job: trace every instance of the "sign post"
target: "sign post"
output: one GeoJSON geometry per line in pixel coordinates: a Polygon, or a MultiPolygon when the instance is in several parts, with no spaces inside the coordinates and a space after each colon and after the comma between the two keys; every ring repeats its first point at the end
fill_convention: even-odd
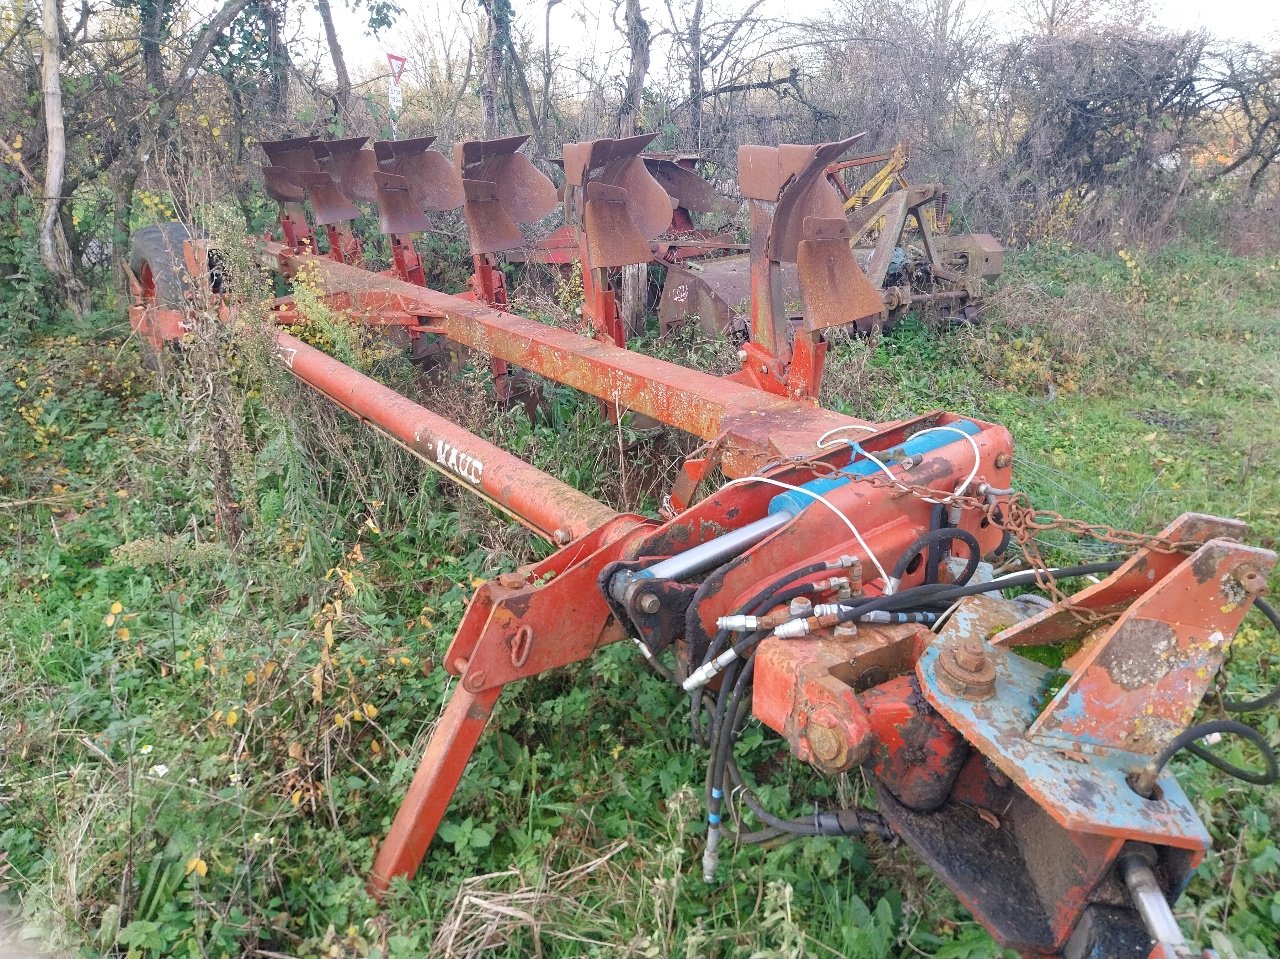
{"type": "Polygon", "coordinates": [[[390,125],[393,139],[397,139],[398,135],[397,128],[398,118],[403,102],[400,83],[406,64],[406,58],[395,54],[387,53],[387,59],[390,67],[388,99],[390,125]]]}

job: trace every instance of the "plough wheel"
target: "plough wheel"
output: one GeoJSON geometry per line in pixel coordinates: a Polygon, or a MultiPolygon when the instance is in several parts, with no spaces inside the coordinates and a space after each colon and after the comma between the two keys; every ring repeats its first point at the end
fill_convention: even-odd
{"type": "MultiPolygon", "coordinates": [[[[186,305],[191,286],[184,259],[183,243],[194,236],[184,223],[169,222],[146,227],[135,232],[131,237],[129,266],[141,287],[143,304],[149,307],[169,309],[181,309],[186,305]]],[[[160,371],[164,366],[164,352],[149,336],[139,336],[143,365],[147,370],[160,371]]]]}

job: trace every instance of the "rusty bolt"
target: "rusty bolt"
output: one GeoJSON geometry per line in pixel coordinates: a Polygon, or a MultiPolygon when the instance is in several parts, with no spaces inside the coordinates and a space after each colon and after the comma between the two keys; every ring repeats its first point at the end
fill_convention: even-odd
{"type": "Polygon", "coordinates": [[[571,533],[566,528],[559,528],[553,532],[554,541],[558,545],[567,545],[571,540],[571,533]]]}
{"type": "Polygon", "coordinates": [[[498,578],[498,583],[503,587],[509,589],[518,589],[522,587],[526,584],[526,576],[518,572],[511,572],[502,574],[498,578]]]}
{"type": "Polygon", "coordinates": [[[811,600],[805,597],[796,597],[791,600],[789,607],[789,613],[793,616],[807,616],[811,613],[813,606],[811,600]]]}
{"type": "Polygon", "coordinates": [[[661,603],[659,598],[655,593],[643,593],[638,599],[637,603],[639,608],[643,613],[652,615],[658,612],[661,607],[661,603]]]}
{"type": "Polygon", "coordinates": [[[967,671],[974,672],[983,670],[989,662],[981,640],[971,636],[956,648],[954,657],[957,664],[967,671]]]}
{"type": "Polygon", "coordinates": [[[854,623],[840,623],[834,627],[834,638],[841,640],[848,640],[856,638],[858,634],[858,626],[854,623]]]}
{"type": "Polygon", "coordinates": [[[1234,574],[1236,580],[1246,593],[1253,596],[1265,593],[1267,589],[1267,582],[1265,577],[1253,566],[1246,564],[1239,567],[1234,574]]]}
{"type": "Polygon", "coordinates": [[[811,724],[806,731],[806,737],[814,757],[823,764],[838,765],[845,748],[845,743],[839,732],[830,726],[823,724],[811,724]]]}
{"type": "Polygon", "coordinates": [[[995,467],[999,469],[1006,469],[1012,464],[1012,456],[1008,453],[999,453],[995,460],[995,467]]]}
{"type": "Polygon", "coordinates": [[[995,689],[995,667],[991,657],[979,638],[975,636],[962,640],[954,635],[944,646],[939,656],[936,671],[939,682],[952,693],[970,700],[982,700],[992,697],[995,689]]]}

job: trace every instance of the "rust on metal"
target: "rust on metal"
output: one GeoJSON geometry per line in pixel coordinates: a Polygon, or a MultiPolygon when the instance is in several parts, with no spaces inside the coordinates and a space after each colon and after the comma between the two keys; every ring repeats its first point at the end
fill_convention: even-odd
{"type": "Polygon", "coordinates": [[[379,169],[383,172],[405,178],[413,200],[422,212],[438,212],[455,209],[461,206],[464,200],[461,178],[453,162],[444,153],[430,149],[435,137],[420,137],[399,141],[376,141],[373,146],[379,169]]]}
{"type": "Polygon", "coordinates": [[[1231,639],[1254,598],[1236,579],[1242,568],[1270,571],[1276,560],[1272,552],[1216,538],[1203,545],[1129,604],[1114,624],[1093,639],[1066,684],[1031,726],[1027,736],[1047,742],[1062,738],[1153,756],[1190,725],[1222,663],[1231,639]]]}
{"type": "Polygon", "coordinates": [[[653,255],[649,244],[671,226],[674,202],[646,165],[640,153],[657,135],[647,134],[618,140],[605,139],[564,145],[564,165],[570,206],[576,210],[576,220],[582,233],[584,269],[595,270],[646,262],[653,255]]]}
{"type": "Polygon", "coordinates": [[[606,268],[646,262],[651,256],[649,241],[636,227],[629,208],[629,194],[626,189],[598,182],[590,182],[586,187],[582,224],[586,242],[588,262],[592,268],[606,268]]]}
{"type": "Polygon", "coordinates": [[[305,188],[315,214],[315,224],[319,226],[329,226],[347,222],[359,216],[361,211],[346,197],[339,185],[329,173],[322,171],[297,173],[296,177],[305,188]]]}
{"type": "Polygon", "coordinates": [[[374,152],[363,148],[368,138],[363,136],[336,140],[312,141],[311,148],[320,169],[330,174],[348,199],[354,201],[373,202],[375,198],[371,175],[377,168],[377,161],[374,152]]]}
{"type": "Polygon", "coordinates": [[[303,257],[279,245],[267,244],[265,250],[291,274],[307,262],[313,281],[328,294],[348,294],[357,315],[393,308],[400,312],[437,317],[436,324],[451,340],[500,358],[630,410],[709,440],[726,433],[733,439],[723,463],[731,475],[746,475],[776,457],[816,453],[815,439],[832,428],[859,428],[866,422],[779,396],[762,396],[758,389],[698,372],[515,315],[385,277],[371,278],[368,272],[349,265],[303,257]]]}
{"type": "MultiPolygon", "coordinates": [[[[694,155],[662,154],[644,154],[642,158],[650,174],[676,203],[676,209],[706,214],[717,213],[731,213],[735,208],[733,201],[719,195],[711,184],[696,173],[692,165],[700,158],[694,155]]],[[[671,224],[681,228],[687,226],[683,224],[671,224]]]]}
{"type": "Polygon", "coordinates": [[[493,253],[522,246],[526,243],[518,225],[535,222],[553,210],[557,202],[556,191],[550,180],[536,168],[527,156],[516,151],[528,140],[527,134],[495,140],[461,142],[455,146],[455,164],[462,181],[463,203],[473,254],[493,253]]]}
{"type": "Polygon", "coordinates": [[[804,328],[809,334],[831,328],[855,326],[864,333],[882,322],[884,309],[883,298],[858,267],[850,250],[848,225],[842,217],[831,220],[810,217],[805,219],[804,234],[797,247],[797,271],[804,304],[804,328]]]}
{"type": "Polygon", "coordinates": [[[303,185],[296,178],[296,174],[320,171],[310,146],[315,137],[303,137],[277,141],[267,141],[260,144],[270,163],[264,170],[266,174],[266,185],[269,195],[281,202],[299,201],[301,197],[294,194],[303,189],[303,185]]]}
{"type": "Polygon", "coordinates": [[[303,137],[284,140],[263,142],[261,146],[268,160],[268,165],[263,168],[265,191],[282,206],[279,220],[284,241],[288,246],[300,249],[311,249],[313,240],[303,204],[306,198],[306,187],[300,178],[304,174],[318,172],[318,166],[310,146],[315,137],[303,137]]]}
{"type": "MultiPolygon", "coordinates": [[[[730,334],[739,338],[745,336],[751,309],[751,264],[748,256],[727,256],[688,264],[668,265],[659,306],[659,321],[664,333],[676,329],[687,323],[694,323],[707,335],[730,334]]],[[[780,272],[781,298],[789,313],[799,314],[802,308],[796,266],[786,264],[780,272]]]]}
{"type": "Polygon", "coordinates": [[[421,203],[414,197],[407,177],[383,172],[374,172],[371,177],[375,187],[375,194],[379,212],[380,229],[387,234],[404,234],[429,231],[431,222],[422,209],[421,203]]]}
{"type": "Polygon", "coordinates": [[[861,138],[861,134],[840,141],[814,146],[782,145],[778,147],[779,195],[768,242],[769,257],[779,262],[796,262],[799,243],[803,237],[806,218],[814,217],[821,219],[843,219],[843,207],[839,195],[826,178],[826,167],[842,155],[861,138]]]}
{"type": "Polygon", "coordinates": [[[990,698],[995,693],[995,667],[991,657],[986,652],[982,638],[974,634],[964,635],[954,633],[940,653],[937,665],[939,681],[955,694],[967,699],[982,700],[990,698]]]}

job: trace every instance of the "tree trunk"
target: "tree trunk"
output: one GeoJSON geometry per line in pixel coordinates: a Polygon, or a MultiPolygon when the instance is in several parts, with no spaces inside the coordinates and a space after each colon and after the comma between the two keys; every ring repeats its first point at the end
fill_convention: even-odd
{"type": "Polygon", "coordinates": [[[486,138],[497,137],[500,131],[499,95],[504,69],[504,55],[510,43],[510,23],[512,13],[509,0],[480,0],[487,17],[486,58],[480,93],[483,114],[484,134],[486,138]]]}
{"type": "Polygon", "coordinates": [[[56,279],[65,294],[67,305],[79,315],[87,313],[90,305],[87,287],[72,271],[70,252],[61,222],[62,195],[66,160],[66,146],[60,77],[61,61],[60,17],[58,0],[43,0],[42,19],[42,92],[46,131],[46,162],[43,206],[38,239],[42,260],[46,268],[56,279]]]}
{"type": "Polygon", "coordinates": [[[511,78],[519,93],[521,102],[528,117],[536,153],[545,156],[548,152],[544,127],[541,121],[541,116],[535,106],[524,62],[512,44],[508,49],[511,61],[511,78]]]}
{"type": "Polygon", "coordinates": [[[113,275],[116,279],[118,293],[126,302],[130,295],[127,270],[131,235],[131,218],[133,198],[137,182],[141,174],[141,159],[135,154],[121,159],[112,169],[109,177],[112,187],[113,208],[112,213],[112,244],[111,255],[113,275]]]}
{"type": "Polygon", "coordinates": [[[702,130],[703,72],[704,65],[703,60],[701,25],[703,14],[703,0],[696,0],[689,23],[688,33],[689,55],[690,134],[691,138],[691,148],[696,151],[701,149],[702,130]]]}
{"type": "Polygon", "coordinates": [[[558,4],[562,0],[547,0],[545,12],[544,35],[543,68],[541,99],[539,106],[539,128],[546,132],[551,98],[552,68],[550,42],[550,17],[552,7],[558,4]]]}
{"type": "Polygon", "coordinates": [[[142,54],[143,72],[147,83],[157,93],[166,86],[163,69],[162,48],[162,35],[164,16],[169,6],[162,0],[144,0],[139,5],[140,29],[139,40],[142,54]]]}
{"type": "Polygon", "coordinates": [[[625,0],[625,22],[630,55],[630,62],[627,82],[619,112],[619,136],[625,137],[638,133],[643,90],[650,63],[650,48],[651,30],[644,16],[639,0],[625,0]]]}
{"type": "Polygon", "coordinates": [[[335,105],[335,114],[341,125],[345,128],[349,117],[351,106],[351,81],[347,70],[343,53],[338,40],[328,0],[317,0],[317,8],[323,23],[329,50],[336,76],[335,105]]]}
{"type": "Polygon", "coordinates": [[[269,109],[276,115],[283,115],[288,105],[290,60],[287,46],[282,38],[283,20],[283,12],[282,5],[275,2],[264,2],[261,7],[268,34],[268,67],[270,79],[268,98],[269,109]]]}

